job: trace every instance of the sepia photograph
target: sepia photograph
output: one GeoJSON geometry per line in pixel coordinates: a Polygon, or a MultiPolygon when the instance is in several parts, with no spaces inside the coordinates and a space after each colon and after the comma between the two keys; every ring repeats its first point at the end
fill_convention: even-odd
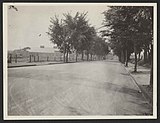
{"type": "Polygon", "coordinates": [[[157,119],[157,3],[17,3],[13,3],[3,3],[3,92],[3,110],[4,120],[51,119],[157,119]]]}

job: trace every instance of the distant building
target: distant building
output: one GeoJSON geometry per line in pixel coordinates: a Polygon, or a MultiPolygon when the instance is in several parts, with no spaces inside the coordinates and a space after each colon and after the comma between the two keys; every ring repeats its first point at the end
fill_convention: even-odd
{"type": "Polygon", "coordinates": [[[8,51],[8,55],[11,55],[13,57],[18,57],[19,58],[24,57],[28,57],[29,56],[29,52],[27,50],[21,49],[17,49],[13,51],[8,51]]]}
{"type": "Polygon", "coordinates": [[[56,60],[60,59],[60,58],[62,55],[59,50],[51,47],[47,47],[41,46],[39,47],[30,47],[32,48],[27,51],[29,51],[29,55],[36,57],[36,59],[35,57],[36,61],[41,61],[52,60],[56,60]]]}
{"type": "Polygon", "coordinates": [[[24,59],[27,61],[31,60],[32,61],[46,61],[57,60],[61,60],[63,55],[59,50],[58,48],[54,47],[46,47],[42,45],[43,46],[37,47],[28,47],[21,49],[17,49],[13,51],[8,51],[8,58],[11,57],[12,57],[12,59],[18,58],[16,59],[21,59],[21,62],[23,58],[24,59]]]}
{"type": "MultiPolygon", "coordinates": [[[[52,47],[46,47],[42,45],[38,47],[26,47],[22,49],[17,49],[12,51],[8,51],[8,63],[17,62],[35,62],[52,61],[62,61],[64,56],[65,55],[61,52],[60,51],[56,46],[52,47]]],[[[76,56],[76,52],[71,52],[73,53],[68,54],[68,59],[70,60],[74,60],[76,56]]],[[[77,55],[79,56],[76,58],[80,59],[81,55],[77,55]]],[[[86,59],[86,55],[84,53],[84,59],[86,59]]]]}

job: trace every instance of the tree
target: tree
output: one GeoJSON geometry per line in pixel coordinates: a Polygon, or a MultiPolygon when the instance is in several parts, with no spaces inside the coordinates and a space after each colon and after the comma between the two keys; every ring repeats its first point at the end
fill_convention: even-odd
{"type": "Polygon", "coordinates": [[[141,49],[148,49],[150,42],[152,39],[152,21],[151,12],[152,12],[150,7],[138,7],[120,6],[112,7],[111,5],[110,10],[104,12],[105,17],[105,21],[104,26],[108,28],[107,29],[106,31],[103,31],[103,36],[110,36],[111,38],[110,43],[114,51],[118,56],[121,62],[123,63],[125,62],[126,67],[128,64],[128,60],[130,55],[134,50],[135,58],[135,68],[134,70],[136,73],[137,69],[137,54],[143,50],[141,49]]]}
{"type": "Polygon", "coordinates": [[[134,50],[135,59],[135,63],[134,72],[137,72],[137,54],[139,54],[143,49],[144,53],[144,63],[149,63],[151,64],[150,83],[151,88],[153,85],[153,7],[143,7],[141,6],[137,7],[117,6],[115,7],[110,7],[110,10],[104,12],[105,20],[104,26],[108,28],[106,30],[102,32],[103,36],[110,36],[110,45],[111,47],[118,56],[121,62],[123,62],[124,61],[122,57],[123,56],[124,56],[123,50],[127,48],[128,54],[127,58],[134,50]]]}
{"type": "Polygon", "coordinates": [[[140,35],[139,34],[139,38],[143,39],[142,40],[142,48],[144,51],[144,62],[147,63],[145,62],[150,62],[149,59],[150,56],[151,58],[150,54],[152,41],[153,41],[153,8],[151,7],[140,7],[138,11],[134,18],[135,22],[136,20],[138,24],[137,28],[140,35]]]}
{"type": "Polygon", "coordinates": [[[145,63],[148,62],[151,64],[150,81],[150,86],[152,89],[153,85],[153,7],[143,7],[141,8],[140,8],[136,16],[135,17],[139,23],[139,32],[140,32],[142,36],[141,37],[143,38],[143,42],[144,56],[144,61],[145,63]],[[147,55],[148,53],[148,57],[147,55]]]}
{"type": "Polygon", "coordinates": [[[78,13],[78,11],[74,17],[73,17],[68,13],[69,14],[64,14],[65,18],[66,17],[64,21],[66,25],[67,26],[70,33],[70,38],[72,49],[76,51],[76,60],[77,62],[77,57],[78,53],[81,53],[82,55],[82,59],[83,61],[84,52],[85,52],[87,56],[87,60],[89,60],[89,54],[91,53],[90,51],[92,43],[94,39],[94,37],[96,34],[94,27],[93,27],[88,24],[88,20],[86,18],[87,12],[82,13],[78,13]]]}
{"type": "Polygon", "coordinates": [[[93,28],[95,27],[90,27],[89,25],[85,28],[87,28],[87,31],[84,33],[85,37],[85,41],[83,45],[84,49],[86,51],[87,59],[88,62],[89,58],[89,54],[90,54],[92,58],[93,49],[94,51],[93,47],[93,43],[95,39],[96,33],[95,29],[93,28]]]}
{"type": "Polygon", "coordinates": [[[133,44],[131,39],[130,41],[130,36],[131,32],[127,29],[130,28],[130,19],[129,8],[127,7],[115,6],[117,7],[111,7],[111,9],[105,12],[104,11],[105,19],[106,20],[104,24],[107,28],[107,30],[105,31],[103,31],[103,36],[110,36],[111,38],[110,42],[112,46],[111,46],[114,50],[114,52],[118,55],[119,59],[123,64],[124,62],[127,67],[128,63],[128,59],[130,55],[133,51],[133,44]]]}
{"type": "Polygon", "coordinates": [[[94,42],[92,46],[93,46],[93,50],[92,53],[98,56],[98,59],[101,60],[102,58],[106,58],[105,57],[109,52],[108,45],[109,44],[105,42],[105,40],[98,36],[96,36],[94,40],[94,42]]]}
{"type": "Polygon", "coordinates": [[[73,16],[69,13],[65,14],[63,14],[65,18],[63,20],[59,20],[55,15],[55,18],[51,18],[51,25],[50,25],[48,34],[49,34],[51,38],[50,39],[53,43],[57,45],[60,50],[60,51],[64,53],[64,62],[68,62],[68,54],[74,51],[75,49],[76,53],[76,60],[77,58],[78,53],[81,53],[82,55],[82,61],[85,49],[88,53],[92,40],[92,37],[94,32],[94,28],[89,25],[87,20],[86,19],[87,12],[85,13],[81,13],[77,12],[75,16],[73,16]]]}
{"type": "Polygon", "coordinates": [[[51,25],[49,27],[49,32],[47,32],[48,36],[49,34],[51,38],[50,37],[51,42],[57,45],[57,46],[64,55],[63,56],[64,59],[63,59],[65,63],[66,46],[67,44],[66,40],[67,36],[66,28],[62,22],[62,20],[59,20],[56,15],[53,19],[52,17],[50,21],[51,23],[51,25]]]}
{"type": "Polygon", "coordinates": [[[66,18],[65,22],[68,26],[69,29],[72,34],[71,40],[72,38],[72,44],[73,48],[76,52],[76,60],[77,58],[78,53],[80,53],[82,54],[82,61],[83,59],[85,47],[85,45],[87,41],[86,35],[85,35],[88,30],[88,21],[86,19],[87,12],[81,13],[77,12],[75,16],[73,17],[68,13],[69,14],[65,14],[66,18]]]}

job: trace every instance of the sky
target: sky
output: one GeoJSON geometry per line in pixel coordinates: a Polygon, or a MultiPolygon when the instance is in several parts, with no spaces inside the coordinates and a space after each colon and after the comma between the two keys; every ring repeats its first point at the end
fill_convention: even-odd
{"type": "Polygon", "coordinates": [[[11,50],[27,47],[40,47],[38,46],[43,45],[46,47],[51,47],[54,45],[49,41],[50,37],[45,33],[48,32],[48,28],[51,23],[50,22],[50,18],[55,16],[55,13],[60,19],[63,18],[63,13],[65,13],[70,12],[73,16],[78,12],[88,12],[87,17],[88,20],[89,18],[89,23],[96,28],[102,27],[102,23],[104,19],[104,15],[101,13],[108,9],[107,5],[104,4],[98,5],[95,4],[89,5],[82,4],[84,5],[75,4],[73,5],[69,4],[53,5],[53,4],[49,6],[33,6],[15,5],[15,6],[18,10],[19,11],[15,11],[15,9],[8,9],[8,49],[11,50]],[[38,35],[42,34],[41,35],[41,36],[38,35]]]}

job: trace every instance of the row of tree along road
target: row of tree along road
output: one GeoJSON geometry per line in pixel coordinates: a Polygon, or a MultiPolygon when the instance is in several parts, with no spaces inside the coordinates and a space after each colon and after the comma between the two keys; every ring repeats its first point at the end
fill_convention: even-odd
{"type": "MultiPolygon", "coordinates": [[[[80,53],[83,61],[84,52],[87,55],[87,60],[89,56],[95,55],[100,57],[104,57],[109,51],[108,47],[110,47],[113,51],[119,58],[120,62],[121,62],[128,66],[128,62],[132,53],[134,53],[135,60],[134,63],[135,63],[134,72],[137,72],[137,66],[138,56],[143,50],[144,56],[144,63],[148,63],[152,66],[153,48],[153,7],[131,6],[110,6],[109,9],[103,12],[105,18],[102,26],[107,28],[101,31],[102,37],[98,36],[95,28],[88,23],[87,16],[87,12],[81,13],[77,12],[74,17],[69,13],[63,14],[65,19],[60,19],[56,16],[50,19],[51,24],[49,27],[49,31],[47,32],[50,37],[50,41],[57,45],[57,46],[63,54],[64,62],[68,62],[68,56],[72,51],[76,52],[76,59],[80,53]],[[105,42],[105,38],[106,36],[109,42],[105,42]]],[[[153,66],[151,68],[151,84],[152,86],[153,66]]]]}
{"type": "Polygon", "coordinates": [[[83,61],[84,53],[87,55],[87,59],[88,61],[89,57],[90,54],[92,60],[92,56],[96,56],[95,55],[101,59],[102,58],[106,56],[106,53],[107,55],[109,51],[108,48],[108,43],[106,43],[104,39],[98,36],[94,27],[90,25],[87,19],[86,20],[87,15],[87,11],[86,13],[81,13],[77,12],[75,16],[72,16],[70,13],[64,14],[64,19],[60,19],[56,16],[50,20],[51,24],[49,27],[49,32],[47,32],[50,36],[51,37],[50,39],[53,43],[57,45],[57,46],[63,54],[64,62],[68,62],[68,55],[73,52],[76,52],[76,61],[79,54],[81,54],[82,59],[83,61]]]}
{"type": "Polygon", "coordinates": [[[145,6],[117,6],[111,6],[109,10],[103,12],[104,16],[105,16],[104,27],[106,27],[106,30],[101,31],[103,36],[105,36],[109,37],[109,44],[112,49],[113,49],[114,53],[118,56],[120,61],[126,65],[124,66],[128,66],[128,62],[130,59],[131,54],[134,53],[134,57],[135,59],[134,64],[135,64],[134,68],[134,72],[137,72],[137,68],[138,55],[139,53],[139,57],[143,50],[143,63],[146,64],[146,63],[151,65],[151,75],[150,84],[152,87],[153,83],[153,64],[152,66],[153,60],[153,7],[145,6]]]}

